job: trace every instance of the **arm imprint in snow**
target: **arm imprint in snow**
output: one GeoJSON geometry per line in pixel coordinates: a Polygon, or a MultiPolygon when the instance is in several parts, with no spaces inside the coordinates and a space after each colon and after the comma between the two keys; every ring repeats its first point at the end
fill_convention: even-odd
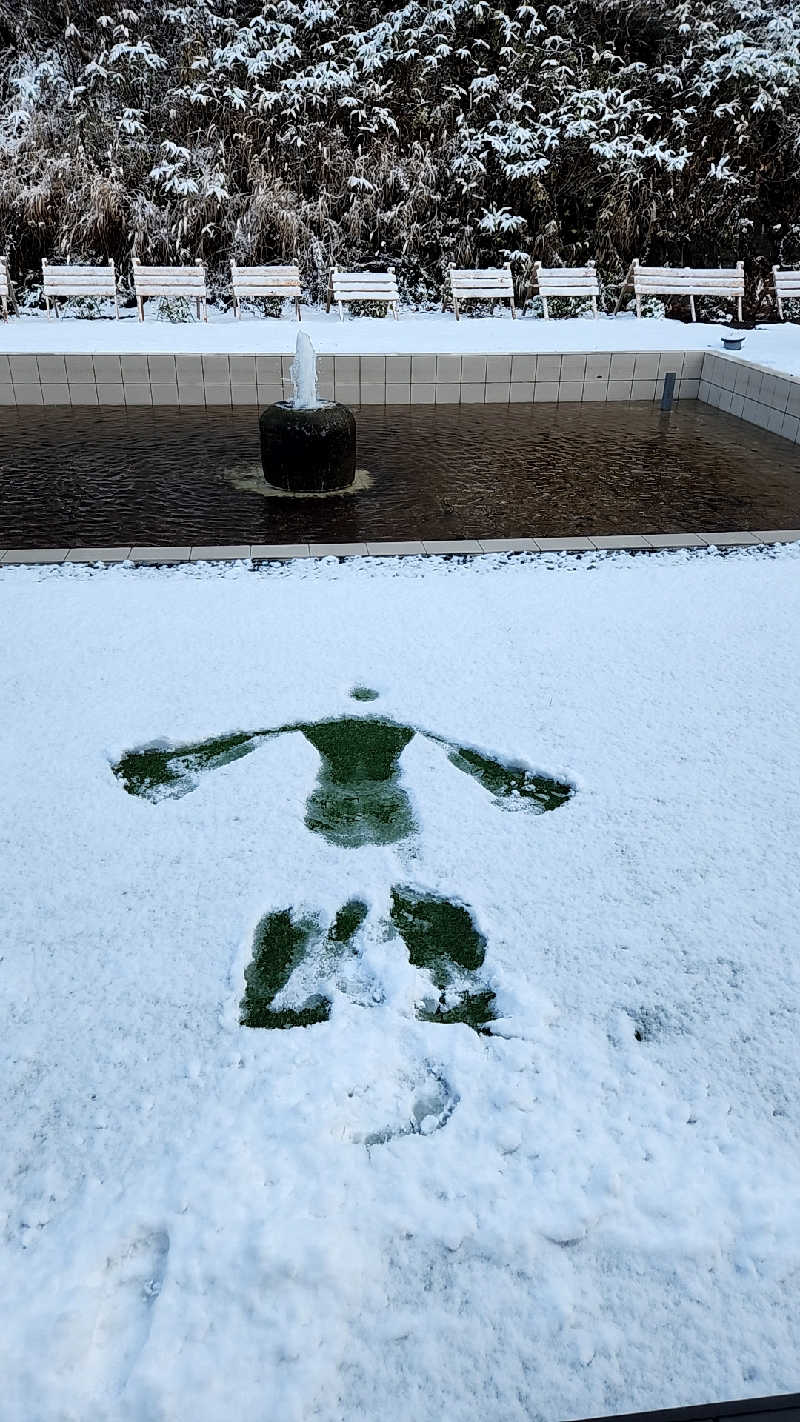
{"type": "Polygon", "coordinates": [[[195,789],[202,774],[250,754],[264,741],[288,732],[301,732],[320,754],[321,764],[317,782],[306,804],[306,826],[333,843],[347,847],[398,842],[417,828],[409,798],[400,781],[399,760],[403,750],[417,732],[445,749],[453,766],[474,778],[500,804],[522,806],[537,814],[560,807],[574,794],[574,786],[535,772],[521,764],[510,764],[415,727],[372,716],[344,716],[310,723],[299,722],[271,729],[234,733],[191,745],[173,747],[158,745],[127,752],[112,769],[128,793],[156,802],[162,799],[180,797],[195,789]]]}

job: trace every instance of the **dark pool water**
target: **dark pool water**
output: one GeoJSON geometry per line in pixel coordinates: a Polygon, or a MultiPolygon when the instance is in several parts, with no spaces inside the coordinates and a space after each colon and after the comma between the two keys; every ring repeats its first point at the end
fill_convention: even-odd
{"type": "Polygon", "coordinates": [[[18,547],[325,542],[474,538],[800,527],[800,451],[787,441],[694,401],[665,415],[649,404],[586,404],[516,406],[364,407],[356,411],[359,437],[358,465],[371,473],[371,484],[356,494],[319,499],[265,498],[258,488],[258,413],[253,407],[215,412],[186,409],[0,409],[0,546],[18,547]]]}

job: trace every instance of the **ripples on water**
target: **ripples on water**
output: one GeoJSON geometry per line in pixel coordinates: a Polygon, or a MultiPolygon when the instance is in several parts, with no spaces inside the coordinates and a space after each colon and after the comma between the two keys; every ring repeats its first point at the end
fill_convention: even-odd
{"type": "Polygon", "coordinates": [[[0,546],[23,547],[367,541],[565,535],[586,533],[793,528],[800,526],[800,450],[787,441],[694,401],[664,416],[650,404],[581,404],[516,406],[364,407],[358,410],[358,465],[371,476],[357,492],[315,500],[266,495],[260,488],[257,410],[42,408],[0,410],[0,546]]]}

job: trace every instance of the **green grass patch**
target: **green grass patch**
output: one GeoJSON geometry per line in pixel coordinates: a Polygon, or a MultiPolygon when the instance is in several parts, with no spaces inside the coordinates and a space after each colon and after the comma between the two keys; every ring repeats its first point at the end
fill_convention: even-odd
{"type": "Polygon", "coordinates": [[[248,754],[255,748],[256,738],[266,733],[237,733],[219,737],[193,745],[169,749],[153,747],[127,752],[112,768],[128,793],[152,800],[157,800],[166,796],[179,797],[195,788],[199,774],[203,771],[228,763],[248,754]]]}
{"type": "Polygon", "coordinates": [[[449,1025],[459,1023],[467,1025],[480,1034],[488,1034],[488,1023],[494,1020],[494,1009],[495,994],[490,989],[475,993],[465,993],[455,1006],[436,1010],[421,1009],[417,1015],[422,1020],[449,1025]]]}
{"type": "Polygon", "coordinates": [[[353,899],[340,908],[328,933],[329,943],[345,946],[349,944],[364,922],[368,914],[368,905],[357,899],[353,899]]]}
{"type": "Polygon", "coordinates": [[[412,889],[392,888],[390,918],[407,946],[411,963],[416,967],[430,971],[434,983],[440,988],[447,987],[459,970],[469,972],[477,970],[484,963],[486,940],[474,925],[469,911],[462,904],[454,904],[442,897],[421,895],[412,889]]]}
{"type": "Polygon", "coordinates": [[[305,822],[308,828],[323,835],[329,842],[354,848],[367,843],[392,843],[404,837],[416,828],[410,802],[398,779],[398,757],[415,733],[413,729],[377,719],[360,717],[344,717],[334,720],[305,725],[300,728],[324,759],[317,783],[307,803],[305,822]]]}
{"type": "Polygon", "coordinates": [[[463,747],[453,747],[448,758],[456,767],[475,778],[490,793],[500,799],[522,799],[534,801],[542,812],[558,808],[574,794],[573,787],[549,777],[537,775],[520,765],[509,765],[473,750],[463,747]]]}
{"type": "Polygon", "coordinates": [[[288,909],[266,914],[255,929],[253,959],[245,970],[245,994],[240,1005],[240,1021],[242,1025],[254,1028],[280,1029],[298,1026],[309,1026],[329,1019],[331,1005],[328,999],[320,996],[311,998],[300,1008],[272,1009],[272,1002],[286,984],[320,930],[319,920],[311,916],[295,920],[288,909]]]}

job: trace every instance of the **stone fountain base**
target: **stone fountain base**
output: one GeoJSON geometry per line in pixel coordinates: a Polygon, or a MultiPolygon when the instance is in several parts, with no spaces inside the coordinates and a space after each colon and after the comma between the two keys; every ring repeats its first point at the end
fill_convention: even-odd
{"type": "Polygon", "coordinates": [[[266,480],[274,487],[293,492],[322,493],[344,489],[353,483],[356,471],[356,424],[354,415],[348,407],[332,402],[323,402],[312,408],[298,408],[291,402],[283,401],[269,406],[261,413],[259,423],[262,466],[266,480]]]}

